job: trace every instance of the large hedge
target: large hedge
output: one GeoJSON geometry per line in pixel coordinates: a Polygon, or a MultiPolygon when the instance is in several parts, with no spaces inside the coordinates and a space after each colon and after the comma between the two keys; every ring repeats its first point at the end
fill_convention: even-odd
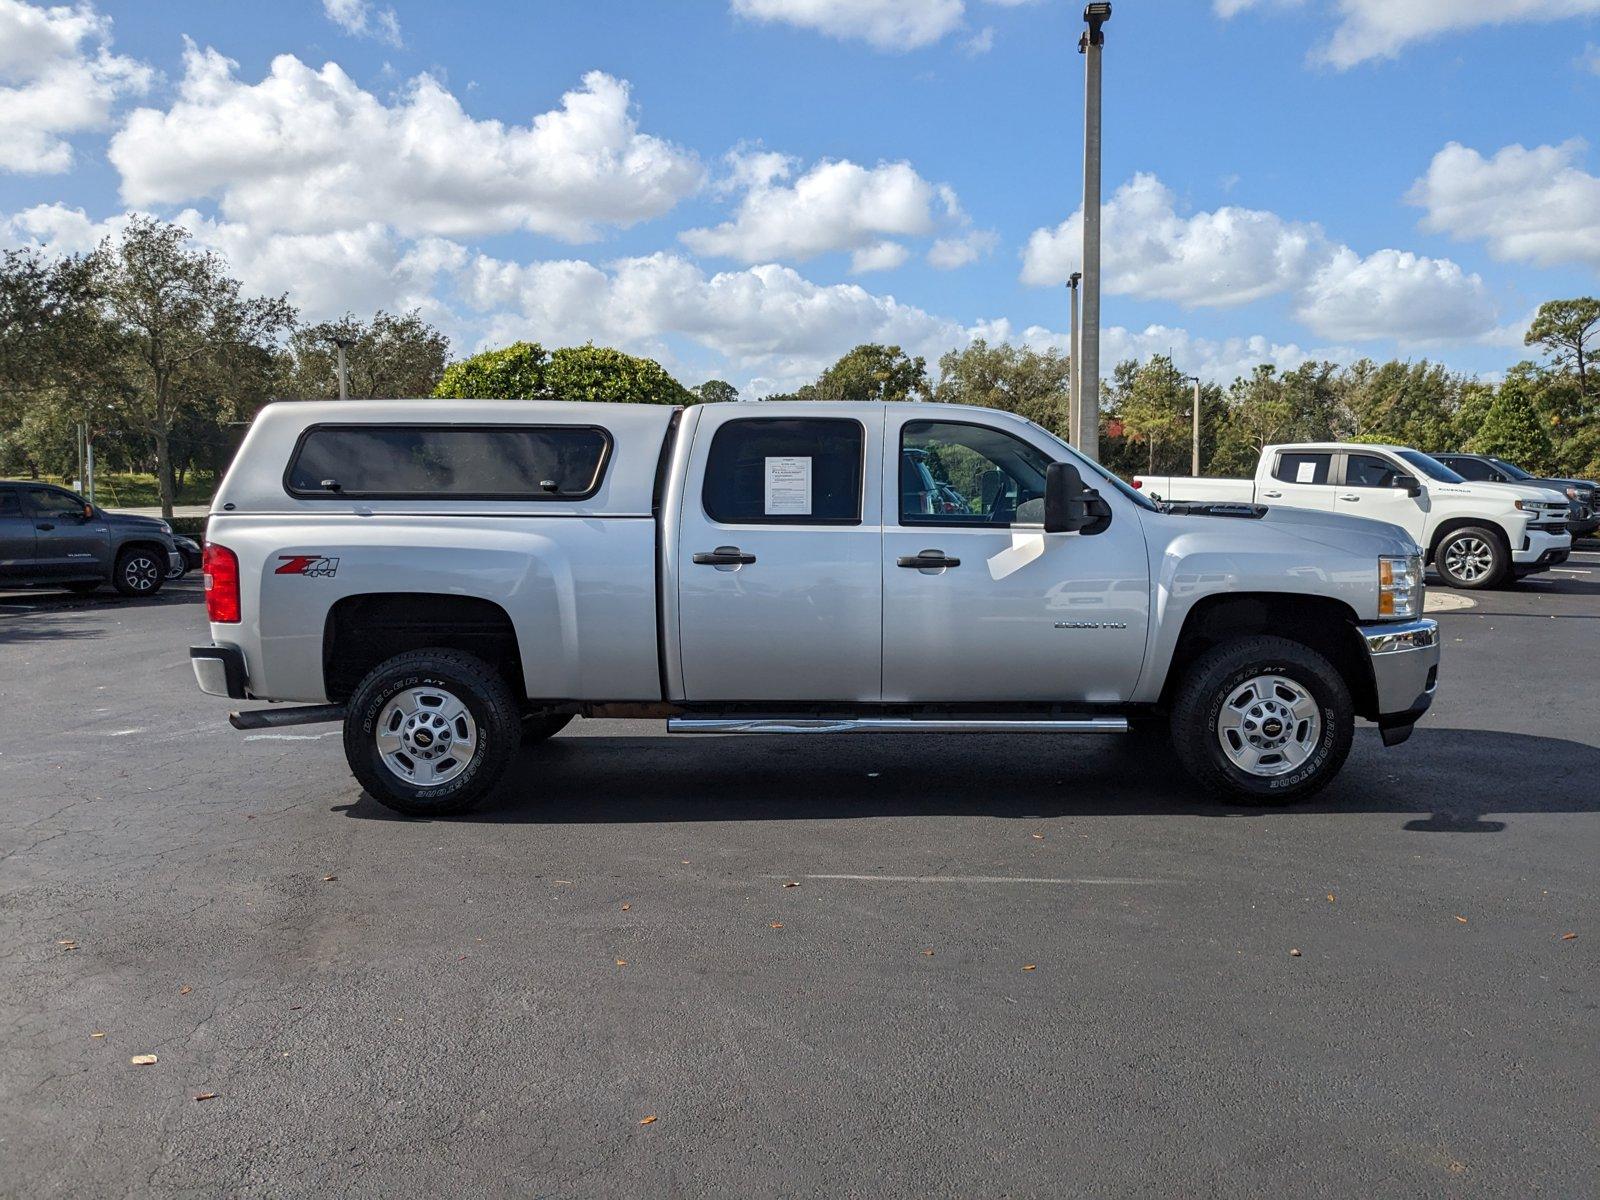
{"type": "Polygon", "coordinates": [[[547,352],[536,343],[520,342],[506,348],[482,352],[447,368],[434,394],[438,398],[515,399],[546,399],[619,403],[694,404],[697,398],[655,361],[590,344],[547,352]]]}

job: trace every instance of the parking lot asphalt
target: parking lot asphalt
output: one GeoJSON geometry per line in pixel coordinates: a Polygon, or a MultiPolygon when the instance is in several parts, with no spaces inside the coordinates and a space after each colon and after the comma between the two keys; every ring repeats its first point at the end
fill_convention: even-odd
{"type": "Polygon", "coordinates": [[[660,722],[582,721],[521,761],[490,804],[464,820],[405,821],[365,798],[349,776],[332,725],[243,735],[193,684],[186,647],[208,636],[192,579],[147,602],[0,593],[0,1028],[0,1195],[1039,1196],[1585,1196],[1595,1189],[1600,795],[1600,555],[1592,542],[1563,569],[1439,616],[1446,640],[1441,696],[1409,744],[1386,751],[1365,727],[1341,779],[1313,801],[1282,811],[1220,806],[1202,797],[1170,760],[1117,738],[666,739],[660,722]]]}

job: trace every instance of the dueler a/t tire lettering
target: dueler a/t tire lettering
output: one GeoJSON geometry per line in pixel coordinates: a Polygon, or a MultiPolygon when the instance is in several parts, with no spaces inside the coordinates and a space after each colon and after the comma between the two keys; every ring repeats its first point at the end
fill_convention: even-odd
{"type": "Polygon", "coordinates": [[[1353,702],[1343,678],[1326,658],[1300,643],[1270,636],[1246,636],[1213,647],[1191,664],[1177,690],[1171,720],[1174,751],[1187,772],[1219,798],[1253,804],[1282,805],[1311,795],[1331,782],[1343,765],[1352,744],[1354,724],[1353,702]],[[1303,687],[1317,704],[1322,728],[1311,755],[1291,772],[1265,778],[1247,773],[1228,758],[1217,733],[1217,723],[1223,706],[1236,689],[1253,677],[1281,675],[1303,687]]]}
{"type": "Polygon", "coordinates": [[[439,816],[462,812],[477,803],[494,787],[517,754],[521,740],[521,717],[517,701],[506,681],[486,663],[472,655],[448,649],[425,649],[403,653],[379,665],[361,681],[350,700],[344,725],[344,750],[352,772],[370,795],[384,806],[412,816],[439,816]],[[385,764],[377,743],[377,721],[389,701],[402,692],[421,687],[445,689],[466,706],[476,726],[477,747],[465,769],[439,786],[419,787],[402,780],[385,764]]]}

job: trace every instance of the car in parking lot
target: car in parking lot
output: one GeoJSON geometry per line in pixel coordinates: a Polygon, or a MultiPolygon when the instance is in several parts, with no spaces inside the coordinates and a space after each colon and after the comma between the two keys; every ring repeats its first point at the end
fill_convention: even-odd
{"type": "Polygon", "coordinates": [[[1261,504],[1347,514],[1400,526],[1425,548],[1427,559],[1449,586],[1467,589],[1494,588],[1567,561],[1573,540],[1566,526],[1568,504],[1564,495],[1536,484],[1474,483],[1424,453],[1408,447],[1360,443],[1271,444],[1262,449],[1254,479],[1137,476],[1134,486],[1165,500],[1261,504]]]}
{"type": "Polygon", "coordinates": [[[156,594],[171,572],[183,564],[169,524],[161,519],[107,511],[76,493],[52,484],[0,479],[0,587],[38,586],[61,587],[86,595],[108,582],[125,596],[146,596],[156,594]]]}
{"type": "Polygon", "coordinates": [[[1568,527],[1574,538],[1592,536],[1600,526],[1600,498],[1595,481],[1568,478],[1535,476],[1510,462],[1494,456],[1451,452],[1432,456],[1469,481],[1521,484],[1543,487],[1563,493],[1569,500],[1568,527]]]}
{"type": "Polygon", "coordinates": [[[259,414],[212,505],[204,565],[211,643],[190,648],[199,687],[216,696],[305,702],[306,708],[234,713],[238,729],[338,719],[352,772],[381,803],[414,815],[457,812],[487,793],[521,742],[546,738],[576,716],[662,717],[679,734],[1114,734],[1165,723],[1179,758],[1200,782],[1226,797],[1281,804],[1324,787],[1345,761],[1357,716],[1377,722],[1386,746],[1404,742],[1434,697],[1440,653],[1437,624],[1423,615],[1422,548],[1400,527],[1335,514],[1231,505],[1158,506],[1037,425],[1003,410],[909,403],[635,405],[420,400],[274,404],[259,414]],[[965,508],[945,501],[949,463],[978,484],[965,508]]]}

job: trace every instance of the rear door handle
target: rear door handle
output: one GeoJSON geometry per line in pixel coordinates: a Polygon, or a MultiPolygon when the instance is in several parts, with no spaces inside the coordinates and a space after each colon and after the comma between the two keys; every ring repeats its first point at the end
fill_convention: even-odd
{"type": "Polygon", "coordinates": [[[960,567],[961,559],[947,556],[941,551],[936,549],[925,550],[914,556],[902,556],[897,559],[897,566],[903,568],[927,570],[960,567]]]}
{"type": "Polygon", "coordinates": [[[51,531],[55,529],[55,525],[50,523],[40,523],[36,525],[36,529],[43,531],[51,531]]]}
{"type": "Polygon", "coordinates": [[[1347,493],[1338,495],[1338,499],[1342,501],[1353,502],[1359,501],[1360,495],[1347,493]]]}
{"type": "Polygon", "coordinates": [[[697,565],[726,566],[740,566],[756,563],[756,555],[743,553],[737,546],[722,546],[711,552],[693,553],[692,562],[697,565]]]}
{"type": "Polygon", "coordinates": [[[1281,491],[1272,490],[1274,491],[1267,491],[1263,492],[1263,496],[1267,498],[1280,498],[1282,495],[1281,491]]]}

